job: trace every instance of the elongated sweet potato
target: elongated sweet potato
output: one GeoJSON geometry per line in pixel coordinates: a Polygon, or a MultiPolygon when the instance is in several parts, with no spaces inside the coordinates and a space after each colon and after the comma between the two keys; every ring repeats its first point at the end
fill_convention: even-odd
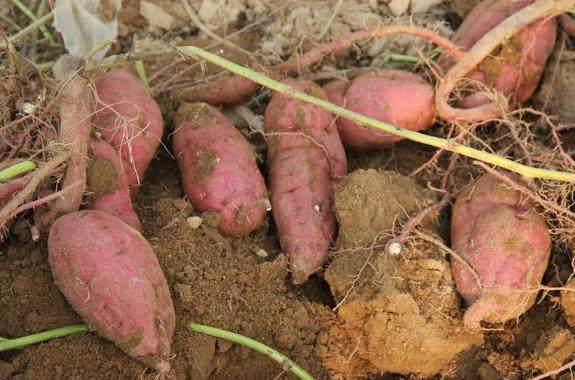
{"type": "Polygon", "coordinates": [[[98,109],[93,119],[95,125],[105,141],[111,144],[119,153],[124,162],[125,170],[131,190],[133,195],[137,194],[139,185],[149,164],[161,142],[163,131],[163,121],[159,106],[150,95],[141,80],[126,69],[113,69],[94,80],[99,100],[98,109]]]}
{"type": "MultiPolygon", "coordinates": [[[[534,23],[510,39],[481,63],[476,69],[469,74],[469,78],[480,81],[509,97],[512,104],[516,105],[527,101],[535,90],[543,72],[547,60],[552,51],[556,36],[557,28],[556,18],[546,20],[534,23]]],[[[464,50],[468,50],[488,32],[506,18],[529,5],[534,0],[486,0],[479,3],[468,15],[453,37],[453,41],[464,50]]],[[[474,94],[462,101],[461,106],[465,108],[472,108],[487,102],[486,96],[479,94],[474,94]]]]}
{"type": "Polygon", "coordinates": [[[537,294],[537,290],[547,266],[551,248],[551,241],[547,225],[544,218],[536,212],[533,202],[527,199],[494,176],[487,173],[458,197],[454,207],[451,223],[452,249],[456,252],[475,270],[479,279],[459,260],[452,258],[452,269],[458,291],[469,305],[464,317],[464,323],[471,327],[478,327],[481,321],[493,323],[505,322],[521,315],[534,304],[537,294]]]}
{"type": "Polygon", "coordinates": [[[222,232],[236,236],[247,235],[259,226],[264,219],[269,204],[265,182],[256,164],[254,154],[249,144],[241,134],[219,111],[205,103],[185,103],[179,108],[176,118],[177,128],[174,133],[173,146],[179,165],[185,191],[195,209],[205,212],[209,212],[217,218],[214,222],[222,232]]]}
{"type": "Polygon", "coordinates": [[[91,328],[118,345],[124,352],[163,373],[170,371],[169,361],[171,341],[175,326],[175,313],[167,284],[154,252],[147,241],[135,230],[116,217],[99,211],[88,210],[71,213],[61,217],[52,225],[48,240],[49,263],[57,285],[75,310],[91,328]]]}
{"type": "MultiPolygon", "coordinates": [[[[268,150],[270,192],[273,212],[279,235],[281,247],[290,257],[293,280],[295,284],[304,282],[310,274],[320,268],[325,259],[335,231],[335,219],[333,207],[334,185],[346,176],[347,166],[344,150],[331,114],[314,106],[274,93],[265,113],[264,128],[269,137],[268,150]]],[[[283,82],[292,87],[323,99],[327,98],[323,90],[312,82],[288,80],[283,82]]]]}
{"type": "Polygon", "coordinates": [[[97,210],[108,213],[117,217],[139,231],[141,231],[141,225],[132,205],[129,187],[125,172],[123,170],[122,162],[116,151],[107,142],[92,140],[90,143],[92,157],[87,170],[87,182],[89,194],[88,201],[91,209],[97,210]]]}
{"type": "MultiPolygon", "coordinates": [[[[324,88],[328,97],[332,102],[350,110],[399,127],[415,131],[425,130],[434,124],[434,92],[432,87],[416,74],[399,70],[379,70],[369,72],[358,76],[351,81],[335,81],[327,84],[324,88]]],[[[358,149],[371,149],[388,147],[403,138],[358,125],[346,118],[338,118],[337,123],[342,142],[348,147],[358,149]]]]}

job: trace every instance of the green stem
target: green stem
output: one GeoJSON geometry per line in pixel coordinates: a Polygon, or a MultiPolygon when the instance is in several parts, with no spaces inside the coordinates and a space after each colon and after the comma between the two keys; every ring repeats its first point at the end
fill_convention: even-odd
{"type": "Polygon", "coordinates": [[[142,60],[138,60],[134,62],[134,66],[137,73],[140,78],[148,90],[149,92],[149,82],[147,74],[142,60]]]}
{"type": "Polygon", "coordinates": [[[413,56],[398,54],[390,54],[389,57],[388,57],[390,61],[397,62],[419,63],[422,60],[418,57],[413,56]]]}
{"type": "Polygon", "coordinates": [[[282,354],[264,344],[244,336],[231,332],[209,326],[189,322],[188,325],[192,331],[213,336],[246,346],[269,357],[281,365],[285,369],[291,372],[300,379],[305,380],[313,380],[313,377],[303,369],[294,363],[282,354]]]}
{"type": "MultiPolygon", "coordinates": [[[[22,38],[33,32],[41,26],[47,23],[53,19],[54,15],[53,11],[38,19],[26,27],[16,34],[10,37],[8,40],[9,43],[13,43],[22,38]]],[[[4,42],[0,42],[0,48],[5,48],[6,44],[4,42]]]]}
{"type": "Polygon", "coordinates": [[[19,348],[57,338],[66,336],[77,333],[90,331],[87,325],[73,325],[75,326],[70,326],[51,330],[14,339],[5,340],[0,342],[0,352],[19,348]]]}
{"type": "MultiPolygon", "coordinates": [[[[34,22],[35,22],[39,20],[29,8],[18,0],[11,0],[12,3],[19,9],[29,18],[34,22]]],[[[53,37],[49,31],[42,25],[37,26],[38,27],[46,39],[47,39],[52,43],[56,42],[55,41],[53,37]]]]}
{"type": "Polygon", "coordinates": [[[344,117],[362,126],[367,126],[384,132],[455,153],[509,170],[520,174],[528,178],[537,178],[569,182],[575,182],[575,174],[567,172],[531,167],[518,163],[500,156],[459,144],[453,141],[412,131],[379,121],[349,110],[318,98],[295,90],[291,87],[276,81],[262,74],[227,60],[221,57],[194,46],[175,47],[182,55],[199,57],[226,69],[231,72],[251,80],[263,86],[278,92],[286,96],[297,99],[324,109],[339,116],[344,117]]]}
{"type": "Polygon", "coordinates": [[[35,163],[31,161],[22,161],[5,169],[0,171],[0,181],[6,181],[14,177],[24,173],[35,169],[36,167],[35,163]]]}

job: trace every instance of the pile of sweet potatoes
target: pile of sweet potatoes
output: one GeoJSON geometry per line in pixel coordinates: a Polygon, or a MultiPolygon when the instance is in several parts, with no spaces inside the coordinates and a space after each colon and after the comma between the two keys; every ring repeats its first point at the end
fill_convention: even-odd
{"type": "MultiPolygon", "coordinates": [[[[140,233],[143,229],[134,206],[143,177],[163,138],[163,120],[161,110],[139,78],[126,69],[114,69],[93,78],[95,93],[90,92],[87,78],[69,73],[60,98],[60,142],[71,148],[63,186],[80,185],[72,197],[58,199],[44,219],[45,227],[51,226],[48,240],[49,260],[56,283],[73,307],[90,326],[132,356],[165,375],[169,370],[170,345],[176,322],[169,288],[153,249],[140,233]]],[[[236,77],[187,94],[186,98],[195,102],[181,104],[174,118],[173,153],[178,162],[183,188],[189,201],[207,222],[229,237],[247,236],[264,224],[271,208],[282,251],[289,256],[293,282],[299,285],[323,267],[337,230],[333,206],[335,186],[347,175],[347,162],[344,146],[356,150],[389,148],[401,138],[373,130],[343,118],[334,118],[329,112],[281,93],[273,93],[265,112],[263,134],[267,144],[267,186],[250,143],[215,105],[229,106],[248,100],[259,86],[242,78],[236,77]]],[[[516,318],[533,305],[552,248],[549,231],[533,200],[512,189],[497,176],[485,175],[460,195],[454,207],[451,224],[452,268],[458,291],[469,305],[463,323],[477,328],[481,321],[496,323],[516,318]]],[[[281,81],[293,89],[403,129],[422,132],[432,126],[436,118],[436,95],[433,86],[416,73],[396,70],[371,70],[347,79],[339,79],[320,86],[308,80],[291,78],[281,81]]],[[[484,87],[502,92],[515,106],[528,100],[537,86],[556,37],[557,21],[553,17],[533,23],[504,43],[467,75],[475,84],[460,102],[462,108],[473,108],[490,101],[484,87]]],[[[507,17],[531,4],[532,0],[484,0],[471,12],[452,39],[463,52],[469,50],[507,17]]],[[[0,186],[0,207],[21,187],[8,185],[0,186]]],[[[438,63],[446,70],[457,64],[455,59],[442,57],[438,63]]],[[[278,69],[274,74],[285,78],[294,71],[278,69]]],[[[73,60],[71,68],[77,69],[78,62],[73,60]]],[[[564,18],[564,25],[574,20],[564,18]]]]}

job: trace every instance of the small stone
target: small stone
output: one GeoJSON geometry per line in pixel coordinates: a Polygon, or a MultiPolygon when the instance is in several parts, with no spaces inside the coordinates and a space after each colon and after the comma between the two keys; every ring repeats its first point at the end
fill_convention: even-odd
{"type": "Polygon", "coordinates": [[[399,255],[401,253],[402,247],[400,243],[394,242],[389,245],[388,251],[390,255],[395,256],[399,255]]]}
{"type": "Polygon", "coordinates": [[[203,220],[201,217],[197,216],[193,216],[186,219],[188,224],[191,228],[195,229],[199,228],[202,224],[203,220]]]}
{"type": "Polygon", "coordinates": [[[314,205],[314,207],[313,207],[316,212],[320,212],[320,208],[319,205],[314,205]]]}
{"type": "Polygon", "coordinates": [[[36,105],[35,105],[31,103],[27,102],[22,105],[22,112],[27,115],[33,113],[36,109],[36,105]]]}
{"type": "Polygon", "coordinates": [[[264,249],[260,249],[256,251],[256,255],[261,258],[266,258],[268,257],[268,253],[264,249]]]}

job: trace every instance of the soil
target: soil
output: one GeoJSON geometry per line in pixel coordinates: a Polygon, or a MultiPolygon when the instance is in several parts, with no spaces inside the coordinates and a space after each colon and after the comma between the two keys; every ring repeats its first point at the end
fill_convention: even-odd
{"type": "MultiPolygon", "coordinates": [[[[153,246],[171,289],[177,318],[171,361],[174,379],[288,379],[293,377],[274,361],[241,346],[189,331],[185,324],[191,321],[237,332],[272,346],[306,369],[317,379],[522,379],[557,367],[574,357],[575,339],[570,325],[575,325],[575,294],[571,291],[542,293],[535,306],[519,319],[503,325],[485,325],[482,331],[470,331],[461,324],[465,304],[455,291],[448,257],[442,248],[413,234],[396,257],[384,252],[385,244],[409,217],[439,200],[440,194],[426,185],[438,182],[433,170],[419,171],[436,150],[404,140],[390,149],[370,152],[347,152],[350,176],[336,189],[336,207],[340,231],[325,268],[300,286],[293,286],[286,256],[282,254],[271,215],[260,229],[245,238],[224,238],[185,200],[176,163],[167,148],[160,151],[147,172],[139,198],[134,202],[147,239],[153,246]]],[[[247,54],[225,47],[216,52],[239,63],[271,64],[348,32],[393,23],[409,23],[429,27],[448,38],[476,0],[432,1],[342,0],[341,10],[331,19],[336,1],[225,0],[192,0],[191,4],[207,27],[224,37],[254,22],[257,27],[227,39],[252,53],[247,54]],[[418,7],[426,10],[413,14],[409,11],[418,7]]],[[[13,238],[0,247],[0,338],[12,338],[82,322],[57,289],[49,270],[45,240],[31,241],[28,218],[20,218],[12,229],[13,238]]],[[[91,331],[0,354],[0,379],[153,379],[157,375],[123,353],[114,345],[91,331]]],[[[177,45],[208,46],[214,42],[190,23],[179,1],[148,0],[165,14],[141,13],[141,0],[125,0],[120,15],[120,36],[111,53],[177,45]]],[[[338,73],[352,66],[389,67],[389,53],[417,55],[429,48],[426,42],[403,36],[366,42],[326,60],[322,69],[338,73]]],[[[167,129],[163,144],[169,148],[174,114],[179,104],[172,92],[220,72],[212,66],[195,66],[185,61],[151,79],[152,91],[161,106],[167,129]]],[[[575,71],[570,53],[549,64],[544,85],[537,99],[564,123],[574,123],[570,95],[575,71]]],[[[553,258],[543,284],[561,288],[572,275],[571,255],[554,246],[553,258]]],[[[449,208],[429,216],[417,230],[448,245],[449,208]]],[[[258,133],[241,128],[258,153],[257,161],[265,176],[265,142],[258,133]]],[[[454,172],[451,181],[459,185],[470,182],[470,168],[454,172]]],[[[148,74],[155,74],[170,63],[161,59],[145,63],[148,74]]],[[[575,132],[565,134],[567,150],[575,148],[575,132]]],[[[427,133],[445,137],[446,127],[438,125],[427,133]]],[[[105,183],[94,192],[108,191],[114,183],[105,183]]],[[[0,12],[11,13],[13,9],[0,2],[0,12]]],[[[110,168],[101,167],[94,181],[110,168]]],[[[437,165],[447,167],[443,156],[437,165]]],[[[255,107],[259,116],[264,107],[255,107]]]]}

